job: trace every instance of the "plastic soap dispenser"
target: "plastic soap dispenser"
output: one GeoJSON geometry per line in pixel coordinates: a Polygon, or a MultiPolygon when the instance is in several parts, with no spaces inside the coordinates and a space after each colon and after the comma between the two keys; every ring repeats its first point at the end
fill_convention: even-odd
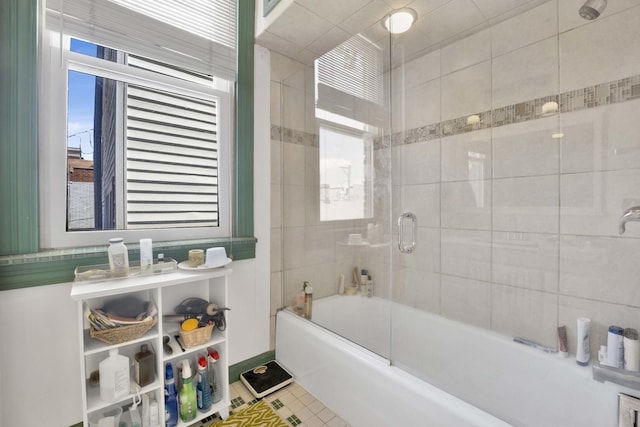
{"type": "Polygon", "coordinates": [[[165,369],[165,417],[166,427],[175,427],[178,422],[178,407],[177,392],[174,377],[172,363],[167,363],[165,369]]]}
{"type": "Polygon", "coordinates": [[[203,355],[198,355],[198,380],[196,389],[197,399],[197,406],[200,411],[207,412],[211,408],[212,402],[211,390],[208,379],[207,370],[207,358],[203,355]]]}
{"type": "Polygon", "coordinates": [[[179,396],[179,412],[181,420],[186,422],[195,419],[197,410],[196,393],[192,382],[191,367],[188,360],[184,360],[182,371],[182,387],[179,396]]]}
{"type": "Polygon", "coordinates": [[[114,402],[126,396],[130,393],[130,379],[129,360],[126,356],[118,354],[118,349],[110,349],[108,357],[99,363],[100,389],[100,399],[110,402],[114,402]]]}

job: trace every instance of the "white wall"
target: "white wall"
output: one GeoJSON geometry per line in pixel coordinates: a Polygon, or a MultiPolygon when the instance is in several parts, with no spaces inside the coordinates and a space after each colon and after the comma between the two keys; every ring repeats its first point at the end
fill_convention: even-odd
{"type": "MultiPolygon", "coordinates": [[[[6,291],[0,295],[0,426],[40,427],[45,426],[69,426],[82,421],[77,322],[77,305],[70,297],[71,283],[53,285],[6,291]]],[[[233,309],[229,314],[229,361],[233,364],[267,351],[269,347],[269,250],[270,246],[269,181],[263,177],[269,176],[270,163],[259,161],[269,157],[269,53],[261,48],[256,48],[255,136],[255,154],[254,201],[255,235],[258,240],[255,259],[232,262],[229,267],[233,269],[229,284],[229,306],[233,309]]]]}

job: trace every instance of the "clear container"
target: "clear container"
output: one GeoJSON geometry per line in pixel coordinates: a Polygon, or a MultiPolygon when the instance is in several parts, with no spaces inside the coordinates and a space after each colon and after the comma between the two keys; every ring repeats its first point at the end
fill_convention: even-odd
{"type": "Polygon", "coordinates": [[[110,268],[113,277],[126,277],[129,273],[129,265],[128,252],[127,248],[124,244],[122,238],[113,238],[109,240],[110,245],[108,249],[108,255],[110,268]]]}
{"type": "Polygon", "coordinates": [[[106,425],[108,427],[119,427],[120,423],[120,419],[122,414],[122,409],[118,407],[107,409],[97,413],[92,414],[89,418],[89,427],[98,427],[106,425]],[[102,421],[102,424],[99,423],[102,421]]]}

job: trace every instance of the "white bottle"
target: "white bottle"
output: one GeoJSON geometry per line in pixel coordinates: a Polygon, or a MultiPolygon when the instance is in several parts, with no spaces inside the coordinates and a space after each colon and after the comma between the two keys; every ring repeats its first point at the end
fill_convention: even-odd
{"type": "Polygon", "coordinates": [[[150,404],[150,411],[149,417],[150,427],[160,427],[159,424],[159,407],[157,401],[153,400],[150,404]]]}
{"type": "Polygon", "coordinates": [[[149,397],[146,393],[142,397],[142,412],[141,419],[142,427],[149,427],[150,425],[150,408],[149,397]]]}
{"type": "Polygon", "coordinates": [[[153,268],[153,260],[152,239],[148,238],[140,239],[140,269],[142,274],[148,274],[152,272],[153,268]]]}
{"type": "Polygon", "coordinates": [[[110,402],[114,402],[126,396],[130,393],[130,378],[129,361],[128,357],[118,354],[118,349],[110,349],[108,357],[99,363],[100,389],[100,398],[105,401],[110,402]]]}
{"type": "Polygon", "coordinates": [[[108,255],[111,273],[113,277],[124,277],[128,276],[129,270],[129,266],[128,251],[121,238],[113,238],[109,240],[110,245],[108,249],[108,255]]]}
{"type": "Polygon", "coordinates": [[[576,362],[580,365],[585,366],[589,364],[590,358],[590,325],[591,321],[587,318],[577,318],[577,343],[576,362]]]}

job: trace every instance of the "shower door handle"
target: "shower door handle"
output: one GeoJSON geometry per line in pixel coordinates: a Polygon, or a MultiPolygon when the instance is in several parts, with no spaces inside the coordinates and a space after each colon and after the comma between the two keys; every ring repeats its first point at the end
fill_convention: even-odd
{"type": "Polygon", "coordinates": [[[417,218],[413,213],[409,212],[403,212],[398,218],[397,224],[398,234],[398,247],[401,253],[407,254],[412,253],[415,248],[416,244],[417,232],[417,218]],[[405,246],[404,239],[404,225],[407,219],[411,220],[412,239],[411,243],[405,246]]]}

